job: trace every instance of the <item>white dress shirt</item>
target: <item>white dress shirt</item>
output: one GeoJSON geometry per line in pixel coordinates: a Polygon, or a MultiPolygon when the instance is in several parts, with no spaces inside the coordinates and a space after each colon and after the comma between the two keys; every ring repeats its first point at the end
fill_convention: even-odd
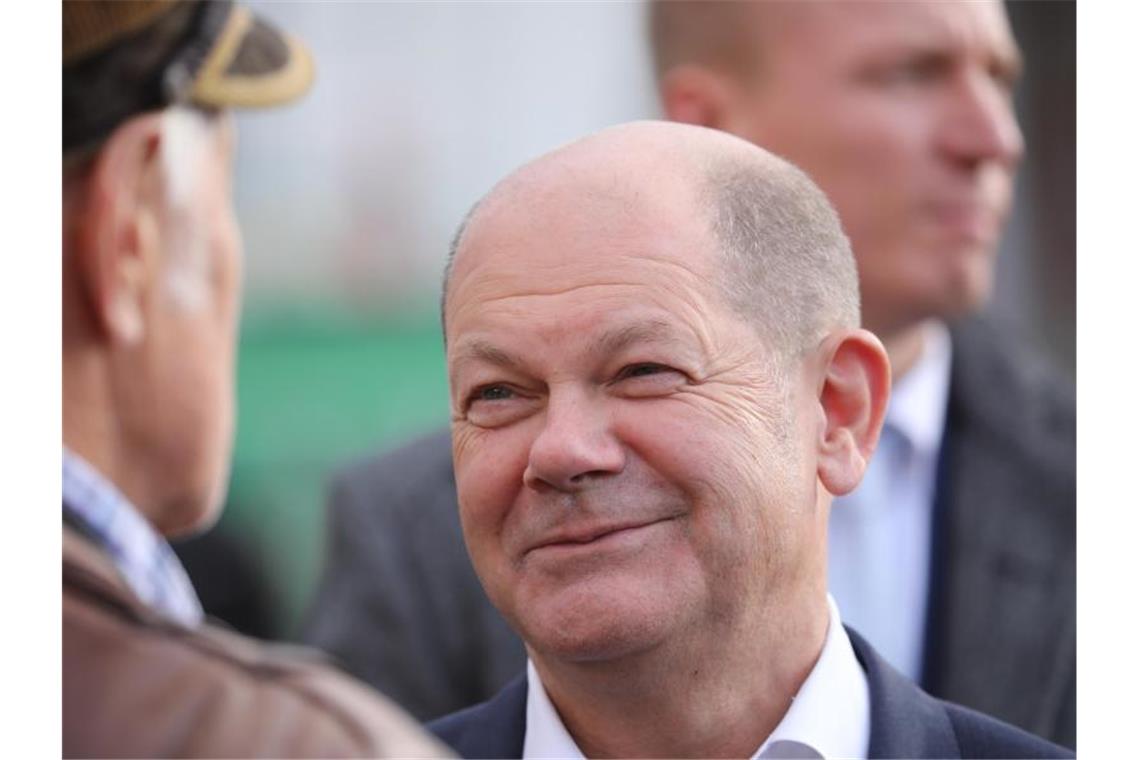
{"type": "MultiPolygon", "coordinates": [[[[868,752],[870,733],[870,702],[866,678],[843,627],[835,600],[828,595],[829,626],[820,656],[778,725],[751,757],[756,758],[865,758],[868,752]]],[[[533,663],[528,660],[526,719],[523,758],[559,758],[580,759],[584,756],[565,727],[544,688],[533,663]]]]}
{"type": "Polygon", "coordinates": [[[948,330],[939,323],[930,323],[921,359],[894,386],[878,448],[871,460],[861,485],[852,493],[833,501],[829,529],[829,589],[843,610],[845,621],[866,638],[886,660],[917,683],[921,677],[929,587],[934,504],[939,453],[945,423],[950,381],[951,348],[948,330]]]}

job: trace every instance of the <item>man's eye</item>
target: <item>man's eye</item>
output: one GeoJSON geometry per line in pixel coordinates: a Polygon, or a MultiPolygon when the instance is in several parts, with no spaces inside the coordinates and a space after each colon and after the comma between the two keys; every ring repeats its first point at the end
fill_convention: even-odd
{"type": "Polygon", "coordinates": [[[937,81],[947,75],[951,67],[950,61],[944,56],[935,54],[914,57],[880,69],[877,78],[882,84],[889,86],[907,86],[929,84],[937,81]]]}
{"type": "Polygon", "coordinates": [[[642,377],[658,374],[670,371],[669,368],[659,364],[649,363],[643,363],[630,366],[623,369],[619,376],[619,379],[642,377]]]}
{"type": "Polygon", "coordinates": [[[513,397],[513,393],[510,388],[502,385],[490,385],[475,390],[471,396],[471,402],[482,401],[496,401],[505,400],[513,397]]]}
{"type": "Polygon", "coordinates": [[[468,394],[466,403],[462,411],[465,421],[480,428],[496,428],[506,426],[526,417],[537,407],[536,398],[524,389],[520,390],[506,384],[499,383],[486,385],[476,388],[468,394]]]}

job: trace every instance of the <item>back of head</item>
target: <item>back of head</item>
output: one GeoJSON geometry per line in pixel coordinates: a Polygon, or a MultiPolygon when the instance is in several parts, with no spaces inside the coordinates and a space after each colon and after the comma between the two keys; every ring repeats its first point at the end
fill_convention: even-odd
{"type": "Polygon", "coordinates": [[[161,533],[176,533],[203,524],[224,493],[232,426],[232,368],[241,266],[241,246],[229,189],[235,139],[227,108],[279,105],[301,96],[313,79],[313,62],[302,45],[234,3],[193,0],[69,0],[62,5],[63,163],[63,444],[121,490],[161,533]]]}

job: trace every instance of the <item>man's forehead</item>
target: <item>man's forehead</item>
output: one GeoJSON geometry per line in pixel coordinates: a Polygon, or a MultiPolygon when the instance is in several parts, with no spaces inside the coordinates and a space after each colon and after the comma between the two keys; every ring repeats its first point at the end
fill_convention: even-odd
{"type": "Polygon", "coordinates": [[[542,183],[520,183],[489,198],[471,219],[458,248],[452,275],[452,290],[459,291],[470,277],[479,280],[481,289],[497,285],[507,291],[518,287],[557,291],[596,280],[603,281],[635,274],[639,268],[670,262],[704,272],[708,255],[714,246],[708,211],[692,188],[664,177],[660,180],[631,181],[619,171],[609,174],[602,172],[542,183]]]}
{"type": "Polygon", "coordinates": [[[893,52],[892,48],[922,46],[961,50],[980,51],[1016,60],[1018,53],[1003,4],[986,0],[971,2],[896,0],[852,0],[847,2],[792,3],[757,3],[752,20],[757,36],[763,36],[765,45],[773,45],[784,51],[792,50],[811,55],[831,49],[846,49],[859,54],[871,55],[893,52]]]}
{"type": "MultiPolygon", "coordinates": [[[[592,353],[603,356],[616,354],[631,347],[648,344],[684,344],[692,335],[692,331],[684,329],[674,320],[662,315],[649,316],[611,315],[597,321],[585,342],[592,353]]],[[[455,364],[472,361],[504,367],[517,367],[526,363],[526,357],[487,333],[475,332],[461,337],[455,344],[450,357],[451,362],[455,364]]]]}

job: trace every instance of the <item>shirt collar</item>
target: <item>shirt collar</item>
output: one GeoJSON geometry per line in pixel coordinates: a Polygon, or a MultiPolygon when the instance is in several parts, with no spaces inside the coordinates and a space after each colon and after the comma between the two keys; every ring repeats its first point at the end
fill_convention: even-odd
{"type": "Polygon", "coordinates": [[[913,367],[893,385],[885,423],[901,435],[914,450],[924,455],[935,455],[941,443],[949,393],[952,351],[949,330],[940,322],[932,321],[925,326],[926,332],[922,354],[913,367]]]}
{"type": "Polygon", "coordinates": [[[526,724],[522,757],[526,759],[537,758],[562,758],[568,760],[581,760],[584,756],[566,729],[543,686],[533,663],[528,656],[527,667],[527,687],[526,724]]]}
{"type": "MultiPolygon", "coordinates": [[[[870,701],[866,677],[855,655],[833,599],[828,595],[829,621],[828,630],[820,656],[778,725],[753,756],[757,758],[861,758],[867,755],[870,733],[870,701]]],[[[533,663],[528,659],[526,721],[523,758],[584,758],[582,753],[566,729],[543,686],[533,663]]]]}
{"type": "Polygon", "coordinates": [[[828,597],[829,619],[828,632],[818,660],[778,725],[754,756],[758,758],[779,757],[861,758],[867,755],[870,735],[870,701],[866,677],[857,659],[841,621],[837,605],[829,593],[828,597]]]}
{"type": "Polygon", "coordinates": [[[117,488],[85,460],[65,448],[63,452],[62,473],[63,514],[82,525],[85,533],[103,549],[133,592],[144,602],[187,626],[195,626],[201,622],[203,614],[199,601],[184,570],[170,546],[117,488]]]}

